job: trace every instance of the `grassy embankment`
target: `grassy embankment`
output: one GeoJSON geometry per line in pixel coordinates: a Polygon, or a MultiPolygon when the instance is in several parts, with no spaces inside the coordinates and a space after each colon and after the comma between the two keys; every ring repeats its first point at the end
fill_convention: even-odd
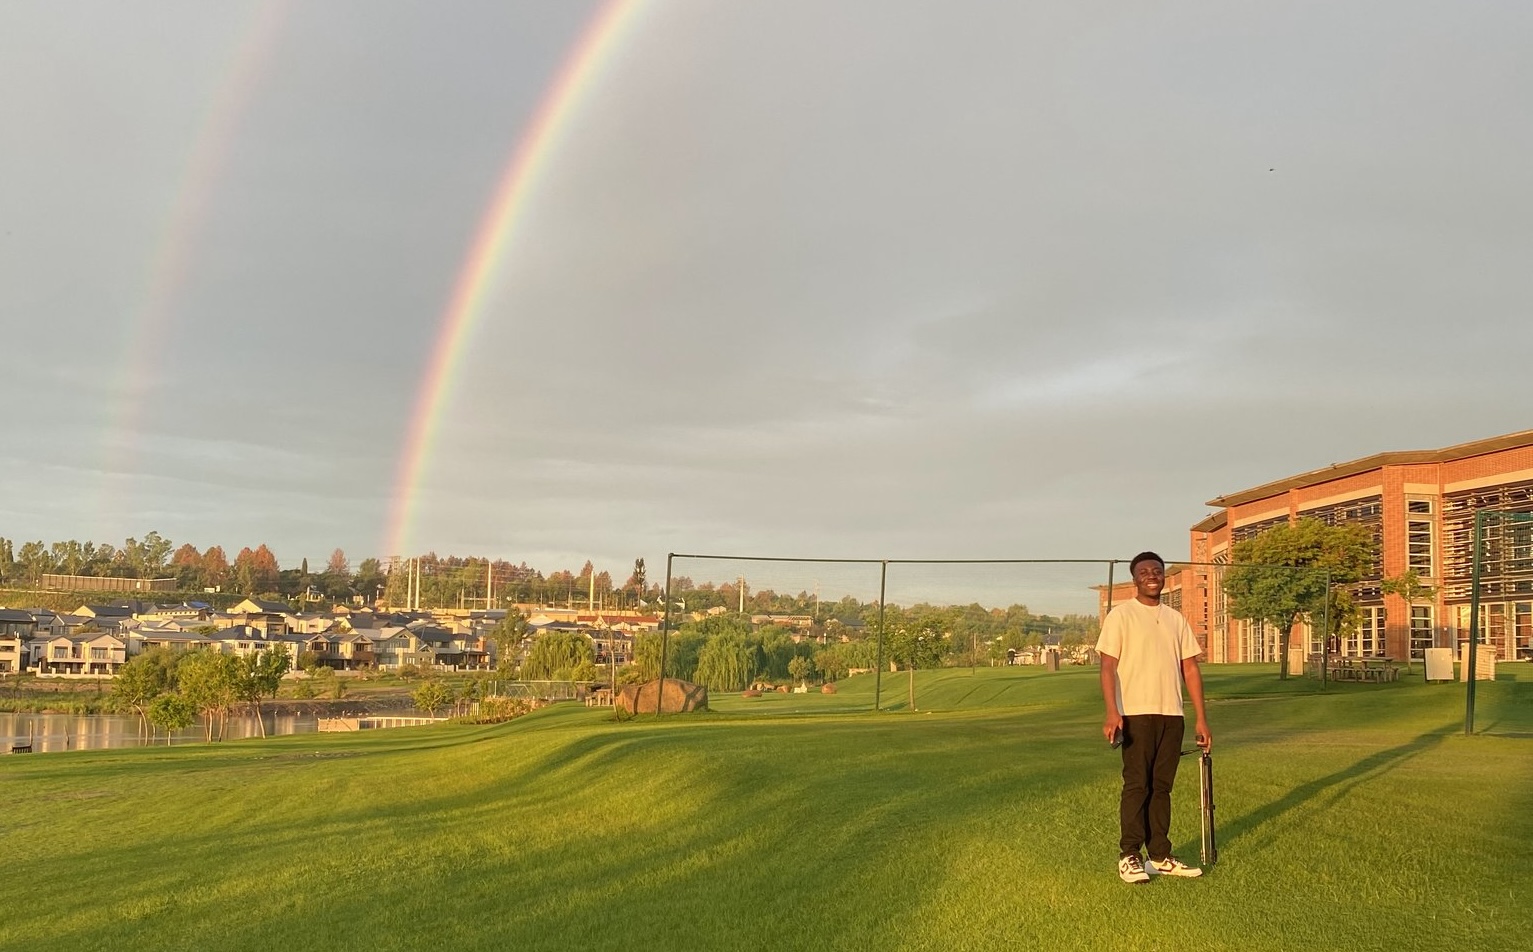
{"type": "MultiPolygon", "coordinates": [[[[637,946],[665,949],[1524,949],[1532,926],[1533,672],[1481,686],[1480,726],[1503,736],[1462,737],[1462,686],[1342,685],[1320,696],[1313,681],[1277,682],[1270,668],[1210,668],[1222,862],[1205,879],[1126,887],[1115,878],[1117,759],[1099,737],[1095,670],[945,670],[920,676],[920,713],[798,715],[791,712],[867,705],[871,677],[846,682],[840,694],[717,699],[718,714],[615,723],[608,712],[565,704],[497,727],[451,726],[170,748],[0,758],[0,843],[12,899],[0,924],[3,949],[580,949],[637,946]]],[[[1175,832],[1183,857],[1196,857],[1196,774],[1189,759],[1178,782],[1175,832]]],[[[885,680],[886,699],[903,703],[903,677],[885,680]]]]}

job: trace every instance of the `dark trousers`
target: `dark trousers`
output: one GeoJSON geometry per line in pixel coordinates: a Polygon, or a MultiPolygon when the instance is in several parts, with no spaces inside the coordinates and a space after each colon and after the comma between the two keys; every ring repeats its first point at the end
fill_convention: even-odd
{"type": "Polygon", "coordinates": [[[1171,822],[1171,794],[1179,762],[1184,732],[1184,719],[1180,716],[1156,715],[1131,715],[1124,718],[1122,751],[1123,765],[1123,784],[1120,807],[1120,855],[1138,854],[1142,846],[1147,846],[1150,859],[1165,859],[1173,854],[1169,834],[1171,822]]]}

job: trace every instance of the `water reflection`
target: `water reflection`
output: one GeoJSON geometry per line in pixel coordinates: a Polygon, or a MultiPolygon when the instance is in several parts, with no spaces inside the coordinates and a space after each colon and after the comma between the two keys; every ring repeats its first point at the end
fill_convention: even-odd
{"type": "MultiPolygon", "coordinates": [[[[146,745],[140,721],[136,716],[14,713],[0,713],[0,753],[30,744],[33,752],[44,752],[132,747],[146,745]]],[[[317,717],[312,714],[267,714],[263,716],[268,736],[317,732],[317,717]]],[[[260,736],[260,725],[252,715],[230,715],[224,727],[224,739],[229,740],[260,736]]],[[[205,721],[200,719],[196,724],[174,732],[170,740],[173,745],[206,743],[205,721]]],[[[159,732],[152,742],[159,747],[166,744],[165,732],[159,732]]]]}

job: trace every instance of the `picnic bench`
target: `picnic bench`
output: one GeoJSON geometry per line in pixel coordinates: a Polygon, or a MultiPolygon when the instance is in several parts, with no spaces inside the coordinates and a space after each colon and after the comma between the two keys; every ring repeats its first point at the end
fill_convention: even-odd
{"type": "Polygon", "coordinates": [[[1329,680],[1381,683],[1398,681],[1399,667],[1392,659],[1375,657],[1331,657],[1327,672],[1329,680]]]}

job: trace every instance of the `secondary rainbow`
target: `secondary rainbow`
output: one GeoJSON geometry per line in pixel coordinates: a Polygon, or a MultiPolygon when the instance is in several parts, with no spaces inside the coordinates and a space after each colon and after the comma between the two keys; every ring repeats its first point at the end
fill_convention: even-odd
{"type": "Polygon", "coordinates": [[[387,554],[406,554],[418,494],[461,356],[483,311],[487,296],[495,286],[499,269],[518,230],[518,216],[558,147],[562,132],[601,73],[601,67],[635,17],[642,0],[610,0],[594,14],[570,52],[514,148],[456,280],[448,304],[441,317],[437,337],[420,386],[397,467],[385,547],[387,554]]]}
{"type": "Polygon", "coordinates": [[[242,27],[221,81],[215,84],[171,206],[152,255],[140,299],[126,322],[126,351],[115,390],[103,468],[107,478],[100,501],[102,518],[110,522],[131,508],[115,491],[121,485],[114,477],[135,475],[147,403],[174,314],[176,301],[189,275],[198,240],[213,204],[213,194],[234,147],[241,118],[253,98],[287,18],[289,2],[260,5],[242,27]]]}

